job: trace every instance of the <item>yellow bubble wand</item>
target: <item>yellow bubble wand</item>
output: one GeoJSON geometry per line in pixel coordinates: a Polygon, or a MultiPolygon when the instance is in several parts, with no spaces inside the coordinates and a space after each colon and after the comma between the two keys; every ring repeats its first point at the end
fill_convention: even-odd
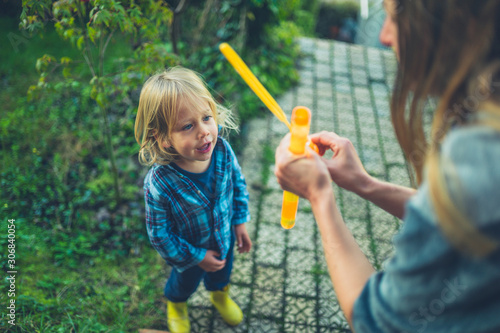
{"type": "MultiPolygon", "coordinates": [[[[218,47],[222,53],[237,72],[252,90],[275,116],[288,127],[288,128],[292,133],[292,142],[293,140],[294,132],[293,128],[288,121],[285,114],[279,105],[248,67],[241,58],[228,43],[223,43],[218,47]]],[[[281,224],[285,229],[289,229],[293,227],[295,223],[295,219],[298,205],[298,196],[290,192],[284,191],[282,210],[281,224]]],[[[307,119],[307,133],[306,133],[302,148],[292,152],[301,154],[304,153],[310,121],[310,112],[307,108],[301,107],[299,119],[303,119],[304,115],[303,110],[307,109],[308,118],[307,119]]],[[[318,153],[318,147],[311,142],[310,146],[318,153]]],[[[303,120],[300,120],[300,127],[304,128],[303,120]]]]}
{"type": "Polygon", "coordinates": [[[228,43],[221,43],[219,47],[220,51],[226,58],[232,66],[247,84],[273,114],[290,129],[291,125],[287,119],[285,114],[279,105],[248,67],[241,58],[228,43]]]}
{"type": "MultiPolygon", "coordinates": [[[[292,110],[291,125],[291,135],[289,147],[290,152],[297,155],[301,155],[305,153],[310,128],[311,112],[307,107],[301,106],[297,106],[292,110]]],[[[299,197],[293,193],[284,190],[283,195],[281,218],[281,226],[286,229],[290,229],[295,225],[296,215],[298,207],[298,201],[299,197]]]]}

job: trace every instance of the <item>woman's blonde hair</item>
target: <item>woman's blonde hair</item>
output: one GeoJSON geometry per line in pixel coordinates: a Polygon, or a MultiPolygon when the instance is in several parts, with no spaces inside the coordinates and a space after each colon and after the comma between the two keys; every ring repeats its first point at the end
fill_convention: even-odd
{"type": "MultiPolygon", "coordinates": [[[[463,125],[470,124],[477,114],[482,112],[490,105],[500,105],[500,95],[497,86],[500,80],[500,0],[450,0],[446,1],[424,0],[391,0],[395,6],[394,19],[398,27],[399,65],[391,103],[392,120],[398,140],[416,175],[418,185],[422,182],[424,165],[429,183],[431,199],[442,231],[457,248],[474,255],[486,255],[496,249],[498,244],[476,229],[466,215],[451,198],[449,187],[445,181],[444,170],[449,174],[453,168],[440,156],[440,146],[443,139],[453,124],[463,125]],[[439,97],[439,102],[434,114],[429,143],[426,139],[423,123],[424,108],[430,97],[439,97]]],[[[498,107],[488,108],[498,115],[498,107]]]]}
{"type": "Polygon", "coordinates": [[[185,101],[198,102],[209,105],[216,123],[224,129],[232,129],[237,130],[237,125],[229,109],[220,104],[214,99],[200,75],[193,71],[182,67],[174,67],[152,76],[145,83],[141,92],[135,126],[135,137],[140,146],[139,160],[142,164],[150,166],[156,163],[164,165],[170,163],[178,158],[177,152],[172,148],[166,148],[162,143],[170,140],[172,127],[175,126],[180,103],[185,101]]]}

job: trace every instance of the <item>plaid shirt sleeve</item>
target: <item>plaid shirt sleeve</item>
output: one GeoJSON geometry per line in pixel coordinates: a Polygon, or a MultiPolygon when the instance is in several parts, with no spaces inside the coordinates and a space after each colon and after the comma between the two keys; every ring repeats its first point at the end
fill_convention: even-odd
{"type": "Polygon", "coordinates": [[[145,197],[146,225],[149,238],[152,245],[165,260],[174,268],[181,272],[196,265],[204,259],[206,253],[206,249],[198,248],[193,246],[189,242],[175,234],[172,230],[171,210],[172,206],[168,199],[168,186],[156,173],[150,171],[145,182],[145,197]]]}
{"type": "Polygon", "coordinates": [[[233,216],[231,221],[232,225],[236,225],[248,222],[250,220],[249,205],[249,195],[246,186],[246,182],[235,154],[230,145],[226,142],[232,163],[232,177],[234,189],[233,202],[233,216]]]}

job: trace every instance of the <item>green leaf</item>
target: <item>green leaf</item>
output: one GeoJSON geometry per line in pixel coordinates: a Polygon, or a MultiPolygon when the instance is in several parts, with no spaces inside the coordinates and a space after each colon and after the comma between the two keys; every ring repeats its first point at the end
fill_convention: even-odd
{"type": "Polygon", "coordinates": [[[69,67],[65,67],[63,70],[63,76],[66,78],[70,78],[71,76],[71,72],[69,67]]]}
{"type": "Polygon", "coordinates": [[[35,65],[37,71],[40,72],[42,71],[42,67],[44,66],[44,62],[43,62],[42,58],[38,58],[40,59],[37,59],[36,63],[36,67],[35,65]]]}
{"type": "Polygon", "coordinates": [[[73,37],[73,35],[75,31],[76,30],[70,29],[66,29],[68,30],[64,31],[64,35],[63,33],[64,38],[68,39],[72,37],[73,37]]]}
{"type": "Polygon", "coordinates": [[[62,57],[60,61],[60,62],[62,65],[66,65],[70,63],[71,63],[72,59],[68,57],[62,57]]]}
{"type": "Polygon", "coordinates": [[[93,43],[95,43],[95,39],[97,35],[97,30],[93,28],[89,23],[87,26],[88,35],[90,39],[93,43]]]}
{"type": "Polygon", "coordinates": [[[84,36],[80,36],[78,39],[76,44],[78,49],[81,51],[83,49],[84,41],[84,36]]]}
{"type": "Polygon", "coordinates": [[[62,23],[59,21],[55,23],[54,27],[55,27],[57,31],[59,31],[63,29],[62,23]]]}

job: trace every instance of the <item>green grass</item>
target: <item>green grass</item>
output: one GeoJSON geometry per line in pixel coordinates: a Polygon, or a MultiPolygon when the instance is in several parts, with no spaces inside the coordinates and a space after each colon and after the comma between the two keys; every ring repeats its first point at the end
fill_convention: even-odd
{"type": "Polygon", "coordinates": [[[16,330],[9,329],[6,320],[2,320],[2,325],[12,332],[95,332],[137,332],[137,328],[152,328],[165,329],[166,325],[165,307],[162,301],[162,290],[170,269],[153,249],[148,246],[138,249],[135,254],[115,260],[107,259],[97,256],[84,261],[76,268],[54,265],[51,250],[42,243],[38,243],[33,251],[21,262],[16,286],[20,292],[16,301],[17,309],[16,330]]]}
{"type": "MultiPolygon", "coordinates": [[[[59,221],[42,218],[36,220],[28,219],[22,210],[16,209],[22,203],[7,201],[10,190],[39,186],[33,175],[49,174],[52,167],[34,151],[22,149],[17,155],[12,153],[13,147],[8,146],[3,150],[2,177],[9,174],[18,178],[2,179],[2,186],[7,185],[2,195],[0,211],[8,218],[16,218],[18,229],[16,236],[18,274],[16,278],[16,326],[12,327],[7,323],[6,311],[0,311],[0,332],[136,332],[140,327],[166,329],[166,319],[162,297],[162,290],[170,269],[146,241],[137,239],[146,237],[142,219],[132,218],[122,220],[125,229],[140,229],[143,235],[135,235],[136,239],[133,253],[123,255],[112,249],[108,252],[108,244],[116,240],[108,239],[99,242],[100,247],[91,246],[91,234],[84,230],[85,225],[93,225],[94,213],[91,208],[74,217],[73,225],[62,227],[59,221]],[[32,162],[19,165],[21,160],[32,162]],[[40,160],[38,164],[32,163],[34,159],[40,160]],[[10,170],[18,170],[14,175],[10,170]]],[[[12,119],[3,135],[10,135],[14,128],[20,140],[19,133],[26,133],[25,140],[13,145],[24,147],[29,142],[37,148],[47,135],[53,135],[58,123],[64,124],[69,112],[79,112],[64,106],[72,100],[56,100],[59,109],[65,109],[58,117],[54,115],[56,108],[51,108],[52,115],[35,113],[36,109],[26,98],[28,88],[38,81],[39,74],[35,68],[36,60],[48,53],[57,59],[66,56],[82,63],[78,69],[84,80],[91,77],[77,49],[61,39],[50,25],[42,35],[29,36],[19,31],[17,18],[0,16],[1,40],[4,46],[0,51],[1,104],[0,119],[12,119]],[[32,129],[29,134],[24,128],[32,129]]],[[[105,71],[110,72],[119,71],[123,64],[123,59],[132,54],[129,44],[118,35],[108,49],[105,71]]],[[[33,209],[49,209],[64,212],[72,209],[59,206],[52,207],[52,202],[42,205],[43,195],[39,198],[22,198],[33,209]]],[[[59,130],[71,133],[86,133],[80,126],[90,125],[88,120],[75,122],[76,128],[71,125],[59,130]]],[[[68,151],[81,155],[79,148],[68,139],[68,151]]],[[[54,177],[47,177],[47,186],[54,192],[57,187],[52,181],[54,177]]],[[[0,263],[5,269],[6,258],[3,251],[0,255],[0,263]]],[[[6,291],[7,280],[1,279],[0,286],[6,291]]],[[[0,298],[3,305],[8,296],[5,292],[0,298]]],[[[2,249],[7,247],[3,237],[0,241],[2,249]]],[[[96,139],[82,137],[82,143],[96,139]]],[[[47,148],[52,150],[56,149],[52,141],[47,148]]],[[[12,142],[12,138],[6,137],[4,141],[12,142]]]]}

